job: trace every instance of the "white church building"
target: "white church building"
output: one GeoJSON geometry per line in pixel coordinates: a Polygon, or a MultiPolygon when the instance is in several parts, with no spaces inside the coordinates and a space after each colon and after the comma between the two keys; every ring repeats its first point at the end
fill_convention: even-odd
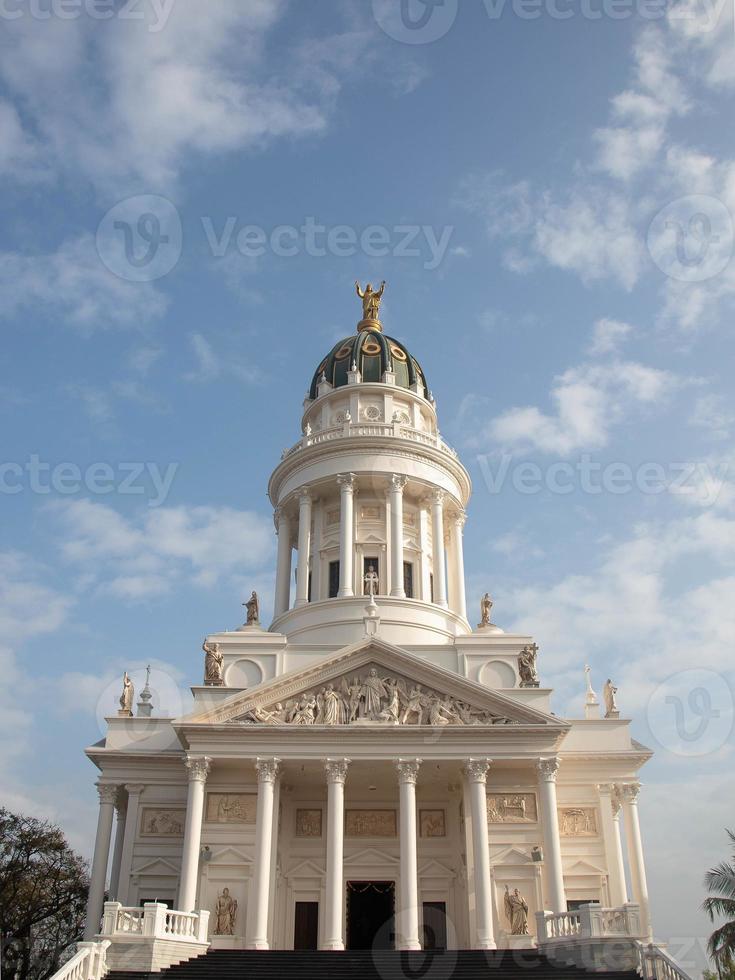
{"type": "Polygon", "coordinates": [[[639,822],[639,771],[652,754],[631,736],[630,721],[619,715],[612,686],[600,700],[589,685],[583,717],[563,719],[552,711],[552,691],[543,684],[544,663],[532,636],[508,633],[492,622],[490,596],[467,605],[462,538],[472,482],[457,453],[441,438],[434,399],[419,363],[402,343],[386,335],[379,319],[380,296],[368,288],[362,293],[364,318],[318,363],[303,405],[299,440],[283,454],[267,486],[278,540],[275,605],[270,623],[252,596],[246,626],[207,637],[191,715],[159,718],[146,688],[136,708],[127,689],[103,739],[86,750],[98,770],[99,814],[89,899],[87,957],[107,941],[108,967],[157,968],[212,949],[497,949],[628,939],[643,949],[653,940],[639,822]]]}

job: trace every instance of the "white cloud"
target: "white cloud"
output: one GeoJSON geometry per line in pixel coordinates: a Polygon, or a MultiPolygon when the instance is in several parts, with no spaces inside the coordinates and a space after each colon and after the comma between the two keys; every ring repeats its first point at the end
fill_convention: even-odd
{"type": "Polygon", "coordinates": [[[555,379],[549,396],[555,407],[554,413],[545,413],[535,406],[524,406],[512,408],[489,420],[482,418],[487,403],[475,396],[463,403],[463,422],[472,435],[468,441],[471,446],[482,447],[489,439],[505,448],[536,449],[542,452],[566,455],[575,451],[599,448],[607,444],[611,428],[636,410],[658,404],[683,382],[670,372],[649,367],[636,362],[616,360],[610,363],[591,362],[569,369],[555,379]]]}
{"type": "Polygon", "coordinates": [[[46,569],[29,556],[15,551],[0,552],[0,634],[7,638],[15,635],[34,636],[53,632],[59,628],[66,619],[73,601],[67,596],[39,581],[46,569]]]}
{"type": "Polygon", "coordinates": [[[262,381],[262,373],[252,361],[236,354],[220,355],[206,338],[200,333],[192,333],[188,338],[197,363],[195,368],[184,375],[184,379],[191,382],[204,383],[209,383],[223,376],[231,376],[247,384],[255,384],[262,381]]]}
{"type": "Polygon", "coordinates": [[[593,337],[589,347],[589,353],[594,356],[617,352],[624,341],[633,330],[632,326],[624,322],[608,318],[601,318],[593,325],[593,337]]]}
{"type": "Polygon", "coordinates": [[[66,561],[86,572],[92,571],[94,586],[98,592],[132,601],[145,600],[169,593],[177,584],[186,581],[209,588],[236,571],[258,570],[267,564],[273,552],[273,528],[267,518],[250,511],[239,511],[226,507],[163,507],[142,511],[132,518],[126,518],[109,506],[82,500],[53,503],[49,508],[61,524],[63,538],[60,549],[66,561]]]}
{"type": "Polygon", "coordinates": [[[724,396],[716,394],[708,394],[698,398],[695,402],[690,422],[693,426],[703,429],[710,438],[718,440],[728,439],[735,420],[735,416],[724,396]]]}
{"type": "Polygon", "coordinates": [[[133,327],[163,315],[168,302],[152,284],[128,282],[112,274],[100,260],[93,236],[84,233],[79,238],[67,240],[53,253],[31,256],[10,252],[0,253],[0,316],[11,317],[28,310],[41,311],[48,316],[62,316],[73,325],[86,332],[105,327],[133,327]]]}
{"type": "MultiPolygon", "coordinates": [[[[233,4],[225,0],[209,0],[205,9],[181,3],[168,4],[169,19],[158,29],[152,3],[138,6],[145,19],[115,19],[104,25],[90,18],[20,18],[9,24],[0,47],[0,76],[37,131],[49,165],[69,173],[84,174],[101,187],[119,192],[123,186],[139,186],[142,179],[150,190],[170,189],[184,167],[197,157],[260,148],[275,139],[323,133],[340,85],[340,75],[353,72],[358,50],[364,55],[365,40],[358,32],[319,38],[288,51],[273,66],[268,43],[288,7],[283,0],[251,0],[246,4],[233,4]]],[[[415,71],[403,80],[407,90],[420,81],[415,71]]]]}

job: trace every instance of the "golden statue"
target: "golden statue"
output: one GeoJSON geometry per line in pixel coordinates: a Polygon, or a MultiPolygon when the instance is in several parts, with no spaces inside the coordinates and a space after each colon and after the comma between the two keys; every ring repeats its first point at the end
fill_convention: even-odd
{"type": "Polygon", "coordinates": [[[358,280],[355,284],[358,297],[362,300],[363,310],[363,322],[372,320],[379,323],[379,315],[380,305],[386,284],[384,280],[377,292],[373,290],[371,283],[367,283],[364,291],[362,291],[358,280]]]}

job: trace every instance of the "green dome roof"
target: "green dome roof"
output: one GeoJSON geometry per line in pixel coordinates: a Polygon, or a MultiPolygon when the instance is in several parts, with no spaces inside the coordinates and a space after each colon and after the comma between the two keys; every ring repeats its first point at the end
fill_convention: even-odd
{"type": "Polygon", "coordinates": [[[310,398],[315,400],[322,373],[335,388],[347,385],[349,371],[355,362],[364,382],[380,382],[385,371],[391,368],[396,375],[396,385],[408,389],[418,382],[418,392],[428,399],[429,391],[422,368],[403,344],[378,330],[368,329],[339,341],[325,357],[314,374],[310,389],[310,398]]]}

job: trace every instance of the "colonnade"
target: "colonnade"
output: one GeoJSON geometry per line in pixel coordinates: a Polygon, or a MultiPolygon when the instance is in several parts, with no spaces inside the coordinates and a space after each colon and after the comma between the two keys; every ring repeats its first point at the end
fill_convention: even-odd
{"type": "MultiPolygon", "coordinates": [[[[126,905],[142,784],[99,784],[99,817],[88,901],[86,939],[94,937],[101,917],[115,808],[118,816],[110,879],[110,896],[126,905]]],[[[637,805],[639,783],[600,784],[602,833],[606,848],[611,902],[617,908],[628,902],[619,819],[623,815],[633,898],[640,907],[644,935],[651,936],[648,896],[637,805]]],[[[277,757],[256,759],[257,787],[254,867],[247,921],[246,947],[263,951],[270,948],[269,917],[275,847],[275,793],[282,763],[277,757]]],[[[460,759],[465,783],[465,799],[472,854],[474,893],[475,948],[495,949],[494,922],[498,917],[494,905],[494,889],[491,871],[486,789],[491,760],[484,758],[460,759]]],[[[401,757],[393,762],[398,782],[400,874],[397,944],[400,949],[420,949],[416,790],[422,759],[401,757]]],[[[329,758],[323,763],[327,788],[326,867],[323,949],[344,949],[344,837],[345,787],[351,762],[347,758],[329,758]]],[[[539,805],[544,851],[544,904],[551,912],[567,911],[557,813],[556,778],[560,760],[551,756],[537,760],[539,805]]],[[[194,911],[196,904],[206,781],[212,760],[208,757],[190,757],[185,760],[188,777],[187,804],[177,910],[194,911]]]]}
{"type": "MultiPolygon", "coordinates": [[[[450,508],[448,493],[435,488],[419,501],[420,515],[431,515],[431,574],[433,581],[433,596],[423,569],[428,542],[424,529],[429,522],[420,521],[419,543],[421,562],[417,572],[416,592],[423,598],[467,618],[464,573],[463,534],[465,515],[455,506],[450,508]]],[[[276,510],[278,544],[274,619],[288,611],[290,601],[292,566],[292,546],[294,531],[297,542],[297,558],[295,608],[309,603],[309,574],[316,572],[320,541],[312,541],[312,523],[316,499],[312,490],[304,486],[298,492],[298,525],[293,528],[294,518],[284,506],[276,510]]],[[[384,574],[389,586],[384,590],[392,597],[405,599],[404,580],[404,492],[408,481],[404,475],[394,474],[390,477],[385,503],[386,517],[386,553],[388,557],[384,574]]],[[[339,495],[340,520],[339,531],[339,581],[338,598],[349,598],[355,594],[355,560],[357,541],[354,501],[358,480],[354,472],[336,475],[335,487],[339,495]]],[[[323,498],[325,491],[322,484],[319,491],[323,498]]],[[[318,590],[325,591],[320,581],[318,590]]]]}

